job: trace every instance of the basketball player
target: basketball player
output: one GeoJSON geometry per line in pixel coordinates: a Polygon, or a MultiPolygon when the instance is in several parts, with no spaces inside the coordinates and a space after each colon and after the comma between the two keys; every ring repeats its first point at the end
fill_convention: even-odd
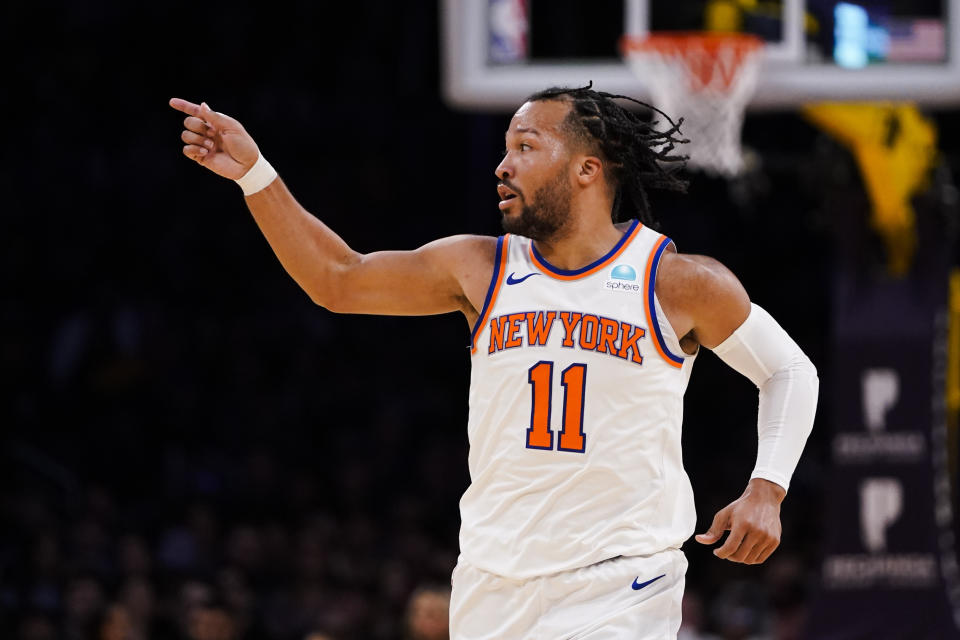
{"type": "Polygon", "coordinates": [[[504,237],[455,236],[434,241],[416,250],[359,254],[296,201],[237,119],[177,98],[169,104],[186,114],[183,153],[219,175],[238,181],[254,218],[286,270],[316,303],[334,312],[409,315],[463,312],[471,328],[472,371],[468,430],[471,483],[461,500],[461,555],[453,574],[450,619],[451,637],[459,639],[674,638],[678,630],[686,561],[680,547],[695,527],[694,501],[680,451],[683,396],[698,348],[706,347],[759,386],[758,459],[744,494],[719,512],[697,542],[711,545],[731,531],[715,556],[752,565],[766,560],[781,540],[780,505],[810,430],[816,406],[818,383],[815,367],[770,315],[751,301],[734,275],[710,257],[679,254],[670,240],[647,225],[646,186],[681,187],[679,180],[661,164],[679,141],[677,125],[661,133],[601,91],[560,88],[534,94],[514,114],[506,134],[506,154],[496,170],[504,237]],[[639,218],[617,224],[618,211],[630,207],[639,218]]]}

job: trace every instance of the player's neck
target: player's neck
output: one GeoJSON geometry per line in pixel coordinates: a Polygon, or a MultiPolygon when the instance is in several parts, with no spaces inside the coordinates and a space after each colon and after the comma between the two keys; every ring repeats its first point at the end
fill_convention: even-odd
{"type": "Polygon", "coordinates": [[[623,231],[615,227],[608,212],[601,216],[572,214],[569,225],[562,232],[546,240],[538,240],[534,243],[540,255],[556,268],[567,270],[575,270],[590,264],[608,253],[622,237],[623,231]]]}

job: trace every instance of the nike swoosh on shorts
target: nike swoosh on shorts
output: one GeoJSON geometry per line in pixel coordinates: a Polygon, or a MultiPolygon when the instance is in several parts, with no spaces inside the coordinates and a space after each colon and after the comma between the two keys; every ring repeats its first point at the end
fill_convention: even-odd
{"type": "Polygon", "coordinates": [[[639,576],[634,580],[632,586],[633,590],[639,590],[649,585],[659,579],[665,577],[665,574],[658,576],[642,583],[638,583],[639,576]]]}

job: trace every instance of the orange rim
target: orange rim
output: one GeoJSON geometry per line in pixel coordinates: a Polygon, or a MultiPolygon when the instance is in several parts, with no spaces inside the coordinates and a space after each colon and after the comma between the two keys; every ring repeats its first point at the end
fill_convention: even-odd
{"type": "Polygon", "coordinates": [[[693,48],[697,48],[711,52],[732,48],[745,52],[751,52],[763,46],[764,42],[761,38],[750,34],[717,32],[662,32],[639,36],[624,35],[621,39],[621,50],[625,53],[640,51],[657,51],[668,54],[682,54],[693,48]]]}
{"type": "Polygon", "coordinates": [[[626,55],[650,55],[682,61],[690,76],[694,88],[704,88],[719,81],[724,89],[731,86],[744,62],[762,49],[764,42],[761,38],[750,34],[711,32],[662,32],[643,36],[623,36],[620,43],[621,51],[626,55]]]}

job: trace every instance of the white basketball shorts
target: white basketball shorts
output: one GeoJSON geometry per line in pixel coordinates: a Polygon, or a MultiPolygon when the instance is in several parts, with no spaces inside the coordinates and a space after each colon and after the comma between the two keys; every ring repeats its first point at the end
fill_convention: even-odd
{"type": "Polygon", "coordinates": [[[687,561],[681,550],[669,549],[651,556],[618,557],[579,569],[520,581],[485,572],[460,559],[453,572],[450,611],[451,640],[622,640],[675,640],[681,621],[681,605],[687,561]]]}

